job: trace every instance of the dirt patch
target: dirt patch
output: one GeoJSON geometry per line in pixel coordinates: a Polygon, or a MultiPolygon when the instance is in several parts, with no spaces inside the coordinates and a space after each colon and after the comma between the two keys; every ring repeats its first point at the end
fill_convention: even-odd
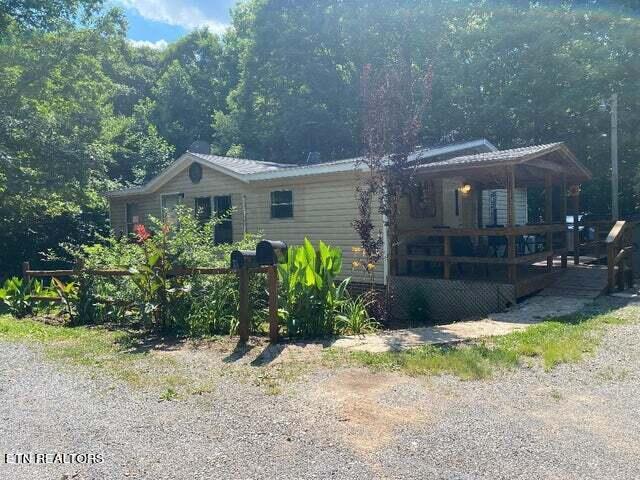
{"type": "Polygon", "coordinates": [[[394,431],[401,426],[417,423],[425,420],[425,413],[416,409],[405,406],[390,405],[384,401],[384,395],[396,388],[411,380],[389,374],[372,373],[365,370],[355,369],[350,369],[341,372],[319,385],[318,394],[333,403],[343,439],[356,450],[364,452],[376,451],[391,442],[395,438],[394,431]]]}

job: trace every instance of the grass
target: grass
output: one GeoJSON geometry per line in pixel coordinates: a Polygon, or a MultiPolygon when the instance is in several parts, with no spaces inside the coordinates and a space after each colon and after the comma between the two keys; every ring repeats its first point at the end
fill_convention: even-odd
{"type": "Polygon", "coordinates": [[[0,319],[0,340],[36,343],[42,345],[45,358],[67,364],[90,368],[107,374],[116,379],[124,381],[134,386],[145,387],[153,386],[171,388],[186,381],[173,373],[172,358],[153,358],[149,353],[130,351],[130,333],[119,331],[112,331],[102,328],[53,326],[29,319],[17,320],[8,315],[2,315],[0,319]],[[161,369],[160,375],[148,373],[151,363],[155,370],[161,369]]]}
{"type": "Polygon", "coordinates": [[[252,382],[270,396],[283,393],[283,385],[294,381],[305,371],[303,365],[294,364],[253,367],[246,365],[227,364],[219,369],[192,368],[174,357],[148,348],[138,348],[147,338],[143,335],[122,331],[115,331],[99,327],[74,327],[50,325],[38,321],[26,319],[18,320],[9,315],[0,315],[0,340],[39,344],[46,358],[59,363],[89,369],[93,377],[107,376],[145,390],[154,390],[161,400],[168,401],[194,396],[202,396],[213,392],[217,384],[217,378],[223,375],[231,375],[239,381],[252,382]]]}
{"type": "MultiPolygon", "coordinates": [[[[597,349],[606,326],[627,323],[638,317],[637,306],[634,311],[619,312],[613,311],[569,316],[548,320],[522,331],[458,346],[426,346],[401,352],[373,353],[326,349],[322,362],[328,366],[352,365],[368,367],[372,369],[396,371],[411,375],[431,375],[450,374],[466,380],[489,378],[498,371],[539,363],[546,371],[562,363],[577,362],[597,349]]],[[[94,327],[76,327],[54,326],[31,320],[17,320],[8,315],[0,315],[0,340],[39,343],[48,359],[92,369],[94,373],[106,374],[135,386],[156,389],[162,400],[173,400],[188,395],[203,395],[213,391],[216,381],[209,371],[190,371],[172,356],[159,354],[149,349],[141,351],[137,346],[140,339],[133,334],[94,327]]],[[[213,373],[218,376],[230,374],[238,381],[250,381],[270,395],[283,394],[283,385],[293,381],[314,366],[314,361],[304,361],[257,367],[229,364],[213,373]]],[[[602,378],[615,377],[614,373],[604,372],[602,378]]]]}
{"type": "Polygon", "coordinates": [[[426,346],[400,352],[390,352],[380,353],[358,352],[340,353],[332,349],[327,355],[328,363],[344,362],[348,364],[363,365],[376,370],[396,370],[411,375],[428,375],[451,374],[465,380],[480,379],[491,377],[498,370],[511,369],[523,364],[531,363],[531,359],[539,359],[544,369],[549,370],[560,364],[579,361],[596,350],[601,340],[604,328],[609,325],[626,323],[630,320],[615,315],[615,311],[590,315],[580,314],[552,319],[530,327],[525,330],[471,344],[466,344],[459,346],[426,346]]]}

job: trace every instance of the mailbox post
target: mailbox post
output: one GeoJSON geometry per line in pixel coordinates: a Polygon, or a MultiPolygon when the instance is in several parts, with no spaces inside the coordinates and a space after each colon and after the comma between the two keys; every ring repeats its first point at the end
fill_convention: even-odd
{"type": "Polygon", "coordinates": [[[238,250],[231,252],[231,269],[237,272],[239,280],[239,334],[241,342],[246,342],[249,338],[250,313],[249,302],[249,270],[261,267],[266,267],[267,273],[267,282],[269,298],[268,302],[269,310],[269,334],[271,342],[277,342],[279,333],[278,316],[278,281],[277,262],[286,256],[287,246],[285,242],[264,240],[258,243],[255,251],[238,250]]]}
{"type": "Polygon", "coordinates": [[[256,260],[259,265],[268,267],[267,277],[269,297],[269,333],[271,342],[277,342],[279,326],[278,323],[278,307],[277,303],[278,295],[278,282],[277,263],[286,256],[287,250],[287,244],[282,241],[263,240],[257,244],[256,251],[256,260]]]}
{"type": "Polygon", "coordinates": [[[249,338],[250,313],[249,302],[249,268],[253,268],[257,265],[255,260],[256,252],[252,251],[242,251],[236,250],[231,253],[231,269],[237,272],[239,281],[239,328],[238,326],[240,342],[247,342],[249,338]]]}

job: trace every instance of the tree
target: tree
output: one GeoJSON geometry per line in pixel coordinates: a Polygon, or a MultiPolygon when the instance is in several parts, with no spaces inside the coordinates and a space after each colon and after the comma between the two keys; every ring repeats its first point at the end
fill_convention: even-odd
{"type": "Polygon", "coordinates": [[[103,4],[103,0],[3,0],[0,4],[0,36],[10,25],[14,25],[19,29],[34,29],[50,31],[58,28],[62,25],[71,23],[78,13],[82,13],[87,18],[98,11],[103,4]]]}
{"type": "Polygon", "coordinates": [[[229,79],[225,67],[222,44],[217,36],[204,29],[194,31],[169,47],[162,58],[158,80],[153,88],[152,97],[155,102],[152,118],[158,129],[159,134],[175,147],[178,153],[184,152],[194,140],[210,141],[214,134],[212,123],[213,111],[223,108],[229,89],[229,79]]]}

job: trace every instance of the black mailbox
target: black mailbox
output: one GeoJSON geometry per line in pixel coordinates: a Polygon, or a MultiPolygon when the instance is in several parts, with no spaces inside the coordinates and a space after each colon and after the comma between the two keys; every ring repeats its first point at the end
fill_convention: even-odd
{"type": "Polygon", "coordinates": [[[231,270],[238,270],[244,268],[253,268],[257,266],[256,259],[256,252],[244,250],[240,251],[236,250],[231,252],[231,270]]]}
{"type": "Polygon", "coordinates": [[[277,241],[263,240],[258,243],[256,249],[256,258],[257,264],[261,266],[274,265],[282,258],[286,256],[287,248],[287,244],[282,241],[277,241]]]}

